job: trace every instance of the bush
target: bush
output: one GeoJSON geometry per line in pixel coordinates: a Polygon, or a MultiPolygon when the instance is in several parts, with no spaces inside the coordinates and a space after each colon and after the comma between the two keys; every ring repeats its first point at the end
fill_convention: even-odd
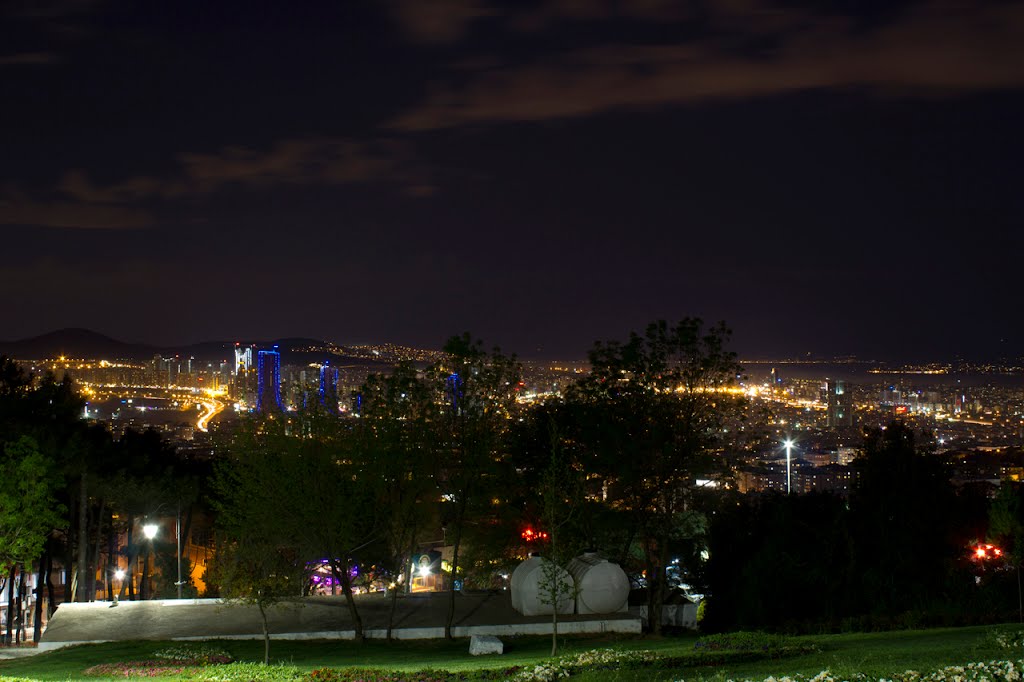
{"type": "Polygon", "coordinates": [[[159,650],[153,654],[156,658],[193,665],[225,664],[233,661],[232,656],[224,649],[205,644],[183,644],[159,650]]]}

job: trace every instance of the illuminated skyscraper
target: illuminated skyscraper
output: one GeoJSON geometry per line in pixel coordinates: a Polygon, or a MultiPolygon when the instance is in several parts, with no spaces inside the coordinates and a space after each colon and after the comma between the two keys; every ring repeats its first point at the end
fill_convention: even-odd
{"type": "Polygon", "coordinates": [[[258,412],[267,412],[284,411],[281,401],[280,354],[275,350],[259,351],[257,355],[257,402],[256,408],[258,412]]]}
{"type": "Polygon", "coordinates": [[[328,362],[325,361],[320,370],[319,395],[319,399],[322,405],[333,411],[338,410],[338,382],[339,374],[337,368],[330,367],[328,362]]]}
{"type": "Polygon", "coordinates": [[[234,373],[236,376],[240,374],[246,374],[252,367],[252,346],[241,347],[237,342],[234,349],[235,359],[235,369],[234,373]]]}
{"type": "Polygon", "coordinates": [[[827,379],[825,385],[827,409],[827,423],[829,428],[834,429],[853,426],[853,407],[850,394],[844,381],[840,380],[827,379]]]}

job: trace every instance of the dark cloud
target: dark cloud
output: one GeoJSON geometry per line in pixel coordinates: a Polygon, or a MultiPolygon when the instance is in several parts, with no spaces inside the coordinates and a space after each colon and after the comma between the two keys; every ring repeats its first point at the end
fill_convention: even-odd
{"type": "Polygon", "coordinates": [[[12,0],[4,5],[2,13],[10,17],[29,20],[48,20],[79,16],[90,13],[108,3],[104,0],[12,0]]]}
{"type": "Polygon", "coordinates": [[[8,55],[0,56],[0,67],[7,66],[38,65],[46,65],[56,63],[60,61],[59,57],[56,53],[41,51],[35,52],[26,52],[8,55]]]}
{"type": "Polygon", "coordinates": [[[496,13],[487,3],[476,0],[433,0],[426,2],[419,0],[398,0],[393,5],[394,15],[404,32],[415,41],[425,43],[450,43],[462,38],[473,20],[496,13]]]}
{"type": "Polygon", "coordinates": [[[19,192],[8,190],[0,198],[0,224],[83,229],[114,230],[145,228],[152,224],[152,218],[148,212],[136,208],[106,205],[76,201],[35,201],[19,192]]]}
{"type": "Polygon", "coordinates": [[[249,186],[262,186],[278,184],[345,184],[379,179],[395,171],[408,155],[408,149],[394,140],[371,143],[340,139],[313,139],[309,140],[287,140],[279,142],[266,152],[242,147],[228,147],[215,154],[182,154],[180,158],[186,182],[196,190],[206,192],[233,183],[249,186]]]}
{"type": "Polygon", "coordinates": [[[249,147],[227,147],[214,153],[185,153],[178,156],[178,171],[164,177],[137,176],[106,186],[96,186],[82,169],[68,172],[58,186],[60,191],[76,200],[98,204],[121,204],[153,199],[167,200],[185,196],[206,195],[227,187],[264,188],[288,185],[340,185],[376,181],[397,182],[412,196],[426,196],[433,190],[424,171],[419,167],[410,146],[396,140],[360,141],[332,138],[328,139],[296,139],[279,141],[266,150],[249,147]]]}
{"type": "Polygon", "coordinates": [[[420,130],[505,121],[531,121],[582,116],[614,110],[651,108],[724,98],[745,98],[807,90],[864,86],[889,94],[951,93],[1024,87],[1024,2],[960,5],[933,2],[917,6],[896,19],[868,30],[855,29],[840,18],[820,18],[810,23],[795,13],[738,12],[726,13],[750,35],[761,34],[779,25],[786,28],[770,49],[751,55],[730,47],[742,41],[714,35],[689,42],[646,46],[624,44],[575,49],[527,64],[484,70],[458,85],[437,86],[422,103],[392,122],[396,129],[420,130]]]}

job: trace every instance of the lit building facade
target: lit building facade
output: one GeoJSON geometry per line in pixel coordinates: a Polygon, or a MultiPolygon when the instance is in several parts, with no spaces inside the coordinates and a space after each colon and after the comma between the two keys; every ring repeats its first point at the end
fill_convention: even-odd
{"type": "Polygon", "coordinates": [[[270,412],[283,411],[283,406],[281,400],[281,374],[280,353],[275,350],[257,352],[257,411],[265,413],[270,412]]]}

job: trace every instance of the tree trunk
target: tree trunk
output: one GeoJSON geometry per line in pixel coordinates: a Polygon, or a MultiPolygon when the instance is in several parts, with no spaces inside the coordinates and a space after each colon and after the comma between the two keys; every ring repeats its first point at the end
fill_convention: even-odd
{"type": "Polygon", "coordinates": [[[100,569],[101,547],[103,536],[102,531],[105,503],[101,498],[96,515],[96,526],[94,546],[92,555],[92,567],[89,573],[88,581],[89,593],[89,601],[95,601],[97,592],[96,587],[97,582],[96,575],[100,569]]]}
{"type": "Polygon", "coordinates": [[[1020,564],[1018,561],[1017,568],[1017,578],[1018,596],[1019,618],[1019,622],[1024,623],[1024,601],[1022,601],[1021,576],[1020,564]]]}
{"type": "Polygon", "coordinates": [[[122,596],[127,587],[128,600],[135,601],[134,578],[135,560],[137,557],[137,551],[134,547],[133,541],[134,515],[129,514],[127,521],[126,541],[127,559],[127,564],[125,577],[122,582],[121,589],[122,596]]]}
{"type": "Polygon", "coordinates": [[[149,575],[150,553],[148,545],[146,551],[143,555],[143,567],[139,590],[141,600],[151,599],[151,587],[149,584],[149,575]]]}
{"type": "Polygon", "coordinates": [[[551,654],[552,658],[557,655],[558,618],[558,612],[561,582],[559,580],[557,557],[556,537],[557,531],[554,525],[550,525],[550,560],[553,566],[551,570],[552,596],[552,627],[551,654]]]}
{"type": "Polygon", "coordinates": [[[64,587],[63,602],[68,603],[72,602],[73,592],[73,586],[74,574],[72,556],[73,558],[73,550],[71,538],[72,534],[69,527],[67,535],[67,539],[62,556],[62,566],[64,574],[64,587]]]}
{"type": "Polygon", "coordinates": [[[46,555],[46,576],[47,598],[47,621],[51,618],[56,608],[54,587],[52,582],[53,560],[53,541],[52,538],[48,544],[48,549],[46,555]]]}
{"type": "Polygon", "coordinates": [[[550,656],[553,657],[557,655],[557,649],[558,619],[557,615],[558,607],[556,602],[553,608],[552,619],[552,631],[551,652],[550,656]]]}
{"type": "Polygon", "coordinates": [[[26,574],[24,562],[19,565],[19,584],[16,608],[17,617],[15,622],[16,624],[16,644],[21,644],[25,639],[25,631],[24,602],[26,586],[26,574]]]}
{"type": "Polygon", "coordinates": [[[459,551],[461,540],[461,526],[458,529],[453,547],[453,553],[451,573],[451,580],[449,588],[449,600],[448,611],[444,631],[444,635],[447,640],[453,640],[452,629],[455,613],[455,585],[458,566],[459,551]]]}
{"type": "Polygon", "coordinates": [[[87,576],[88,569],[87,562],[88,536],[87,530],[88,524],[88,517],[87,474],[83,472],[80,478],[79,505],[77,543],[77,588],[74,592],[74,602],[81,602],[90,601],[87,592],[88,583],[87,576]]]}
{"type": "Polygon", "coordinates": [[[16,582],[16,573],[17,569],[16,565],[12,565],[7,579],[8,596],[8,600],[6,624],[6,630],[4,636],[4,643],[9,645],[13,642],[12,631],[14,623],[14,617],[15,601],[14,597],[16,582]]]}
{"type": "Polygon", "coordinates": [[[355,603],[351,585],[351,577],[347,560],[343,561],[340,566],[336,560],[332,559],[330,565],[335,581],[340,582],[350,613],[353,623],[353,627],[356,641],[362,642],[365,639],[363,631],[362,622],[355,603]]]}
{"type": "Polygon", "coordinates": [[[118,567],[116,530],[115,530],[112,511],[108,511],[107,544],[107,564],[105,576],[106,596],[108,601],[113,601],[116,588],[114,582],[115,573],[118,567]]]}
{"type": "Polygon", "coordinates": [[[264,666],[269,665],[269,659],[270,637],[267,614],[264,606],[262,602],[257,602],[262,621],[264,640],[264,666]]]}
{"type": "Polygon", "coordinates": [[[660,635],[662,630],[661,618],[663,609],[665,582],[665,566],[667,562],[667,551],[668,545],[667,538],[657,538],[656,547],[649,553],[648,570],[648,608],[649,630],[651,634],[660,635]]]}
{"type": "Polygon", "coordinates": [[[185,584],[178,586],[178,594],[180,595],[184,585],[191,585],[191,581],[192,565],[188,548],[188,541],[190,537],[191,527],[193,520],[193,505],[189,505],[187,509],[184,523],[181,527],[180,534],[180,554],[178,558],[179,566],[183,561],[186,569],[186,573],[184,577],[179,577],[179,581],[185,584]]]}
{"type": "Polygon", "coordinates": [[[35,592],[36,598],[34,606],[33,621],[33,642],[38,643],[41,637],[42,623],[42,608],[44,597],[44,585],[47,579],[47,557],[49,554],[49,544],[48,542],[44,552],[40,557],[35,592]]]}
{"type": "Polygon", "coordinates": [[[387,629],[386,638],[389,643],[392,639],[394,618],[397,606],[398,585],[396,583],[393,588],[390,588],[390,594],[389,594],[391,602],[389,611],[387,629]]]}

